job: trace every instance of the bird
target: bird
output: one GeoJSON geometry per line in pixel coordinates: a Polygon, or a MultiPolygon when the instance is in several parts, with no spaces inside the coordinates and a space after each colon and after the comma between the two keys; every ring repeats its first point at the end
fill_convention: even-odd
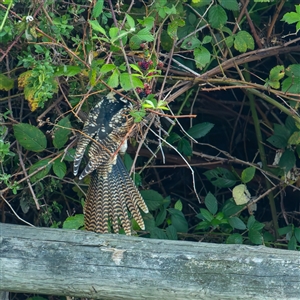
{"type": "Polygon", "coordinates": [[[124,230],[126,235],[131,235],[132,232],[130,219],[128,215],[128,210],[141,229],[145,231],[145,225],[140,210],[148,214],[148,208],[142,196],[129,175],[119,154],[125,154],[127,147],[127,138],[134,124],[133,117],[130,115],[133,105],[130,101],[114,92],[110,92],[99,101],[90,111],[79,138],[74,157],[74,175],[77,175],[86,150],[89,144],[88,155],[89,159],[87,164],[79,177],[79,181],[90,174],[91,178],[86,197],[84,209],[84,224],[86,230],[101,233],[109,233],[109,220],[111,223],[114,233],[119,233],[120,225],[124,230]]]}

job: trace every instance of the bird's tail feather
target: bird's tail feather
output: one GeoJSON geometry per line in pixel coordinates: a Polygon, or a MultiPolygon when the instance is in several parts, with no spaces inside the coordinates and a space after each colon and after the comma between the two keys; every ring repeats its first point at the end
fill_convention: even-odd
{"type": "Polygon", "coordinates": [[[147,213],[148,209],[142,197],[128,173],[120,157],[118,157],[116,162],[109,173],[105,175],[101,168],[97,169],[92,173],[90,186],[89,187],[85,207],[85,224],[86,230],[102,233],[108,233],[108,220],[111,219],[113,229],[115,233],[119,233],[119,222],[127,235],[131,235],[131,223],[128,214],[128,210],[141,228],[145,229],[144,223],[139,209],[141,209],[147,213]]]}

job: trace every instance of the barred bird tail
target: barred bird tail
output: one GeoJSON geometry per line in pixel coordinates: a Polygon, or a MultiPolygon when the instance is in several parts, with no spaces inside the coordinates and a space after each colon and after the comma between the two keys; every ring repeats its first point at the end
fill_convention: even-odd
{"type": "Polygon", "coordinates": [[[108,172],[99,168],[93,171],[91,177],[91,182],[88,190],[85,207],[85,226],[86,230],[102,233],[108,233],[108,220],[111,219],[113,230],[117,234],[119,231],[119,225],[121,225],[127,235],[131,235],[131,223],[128,214],[128,210],[141,228],[141,229],[145,230],[144,222],[140,212],[140,209],[147,213],[148,209],[142,197],[128,173],[120,157],[118,156],[110,171],[108,172]]]}

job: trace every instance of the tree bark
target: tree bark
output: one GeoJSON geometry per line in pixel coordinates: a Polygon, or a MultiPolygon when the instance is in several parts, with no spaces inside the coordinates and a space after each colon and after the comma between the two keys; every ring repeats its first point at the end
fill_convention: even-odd
{"type": "Polygon", "coordinates": [[[4,291],[85,297],[97,299],[235,299],[300,299],[300,253],[296,251],[289,251],[257,246],[213,244],[179,241],[159,240],[131,237],[120,235],[101,235],[90,232],[43,228],[34,228],[14,225],[0,224],[0,291],[4,291]]]}

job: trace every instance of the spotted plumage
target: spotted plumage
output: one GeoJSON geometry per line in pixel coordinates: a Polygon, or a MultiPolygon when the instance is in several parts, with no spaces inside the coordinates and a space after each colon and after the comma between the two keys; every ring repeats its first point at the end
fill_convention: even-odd
{"type": "Polygon", "coordinates": [[[91,181],[88,189],[85,206],[85,226],[86,230],[102,233],[108,233],[108,221],[111,220],[112,226],[115,233],[119,233],[119,225],[120,223],[127,235],[131,235],[131,223],[128,216],[128,210],[143,230],[144,228],[144,222],[141,216],[140,209],[147,213],[148,209],[143,199],[129,175],[121,159],[118,155],[119,151],[126,152],[127,143],[126,136],[130,130],[133,124],[133,118],[128,114],[133,105],[125,99],[114,93],[109,93],[107,96],[102,98],[90,112],[87,120],[84,124],[84,126],[78,142],[74,160],[74,175],[77,175],[82,158],[88,145],[91,144],[88,152],[89,160],[79,178],[80,180],[91,173],[91,181]]]}

